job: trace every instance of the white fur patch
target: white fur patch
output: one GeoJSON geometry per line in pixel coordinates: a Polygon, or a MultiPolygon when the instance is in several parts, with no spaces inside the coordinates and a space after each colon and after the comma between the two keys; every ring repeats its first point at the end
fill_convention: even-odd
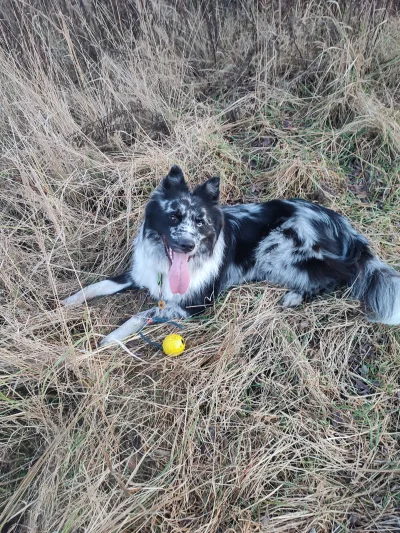
{"type": "Polygon", "coordinates": [[[289,308],[298,306],[299,305],[303,302],[303,298],[302,295],[294,291],[290,291],[285,294],[281,300],[281,306],[285,308],[289,308]]]}
{"type": "Polygon", "coordinates": [[[119,283],[109,280],[104,280],[88,286],[69,297],[60,302],[65,306],[81,305],[87,301],[97,297],[115,294],[116,293],[130,286],[132,282],[128,282],[123,284],[119,283]]]}
{"type": "Polygon", "coordinates": [[[230,214],[238,220],[245,218],[250,216],[257,215],[263,210],[263,204],[253,204],[249,203],[251,204],[247,204],[232,206],[223,206],[223,212],[230,214]]]}

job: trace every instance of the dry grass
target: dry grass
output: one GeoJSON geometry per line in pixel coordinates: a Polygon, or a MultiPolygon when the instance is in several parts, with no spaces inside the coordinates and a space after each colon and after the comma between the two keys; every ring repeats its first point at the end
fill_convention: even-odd
{"type": "MultiPolygon", "coordinates": [[[[263,284],[237,288],[220,298],[211,314],[184,324],[188,350],[180,359],[167,359],[136,337],[127,349],[98,350],[96,340],[147,302],[142,295],[123,294],[74,310],[61,309],[58,300],[86,284],[127,267],[131,243],[149,194],[172,163],[181,164],[193,184],[214,173],[221,174],[224,202],[250,201],[296,195],[321,202],[348,215],[371,240],[374,248],[391,264],[400,267],[400,158],[400,16],[391,2],[349,2],[155,1],[84,0],[80,2],[3,0],[0,12],[0,132],[1,160],[0,219],[1,429],[1,532],[81,533],[152,532],[156,533],[345,532],[391,532],[400,531],[399,386],[400,330],[366,323],[357,304],[336,295],[288,312],[278,308],[281,290],[263,284]]],[[[147,334],[158,341],[166,334],[166,327],[154,327],[147,334]]]]}

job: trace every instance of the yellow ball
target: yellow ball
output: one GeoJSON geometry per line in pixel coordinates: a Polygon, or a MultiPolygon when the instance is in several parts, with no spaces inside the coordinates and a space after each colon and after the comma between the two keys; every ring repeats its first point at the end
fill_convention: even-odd
{"type": "Polygon", "coordinates": [[[163,350],[166,355],[171,356],[177,356],[183,353],[185,349],[185,344],[184,340],[180,335],[176,334],[169,334],[164,340],[162,344],[163,350]]]}

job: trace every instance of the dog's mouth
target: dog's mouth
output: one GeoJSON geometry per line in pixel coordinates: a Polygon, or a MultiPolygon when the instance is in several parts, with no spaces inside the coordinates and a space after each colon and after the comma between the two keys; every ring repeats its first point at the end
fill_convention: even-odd
{"type": "Polygon", "coordinates": [[[167,241],[164,235],[162,236],[165,252],[170,264],[169,276],[169,281],[171,292],[174,294],[182,294],[186,293],[190,284],[190,273],[188,264],[192,256],[172,250],[168,245],[167,241]]]}
{"type": "Polygon", "coordinates": [[[193,255],[185,254],[181,252],[174,252],[171,247],[168,246],[166,239],[167,238],[163,235],[162,237],[165,253],[169,261],[171,266],[173,262],[174,254],[183,255],[187,257],[187,261],[190,261],[192,259],[193,255]]]}
{"type": "Polygon", "coordinates": [[[162,239],[165,253],[170,263],[170,267],[172,264],[172,249],[168,246],[167,241],[165,236],[163,234],[162,239]]]}

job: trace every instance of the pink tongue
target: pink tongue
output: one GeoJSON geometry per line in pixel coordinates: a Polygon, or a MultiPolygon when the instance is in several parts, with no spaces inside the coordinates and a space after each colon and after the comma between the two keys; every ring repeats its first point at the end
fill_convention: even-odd
{"type": "Polygon", "coordinates": [[[184,294],[187,290],[189,286],[190,282],[190,275],[189,271],[188,262],[189,257],[185,254],[177,253],[172,251],[172,264],[170,268],[169,275],[169,281],[171,292],[174,294],[184,294]]]}

